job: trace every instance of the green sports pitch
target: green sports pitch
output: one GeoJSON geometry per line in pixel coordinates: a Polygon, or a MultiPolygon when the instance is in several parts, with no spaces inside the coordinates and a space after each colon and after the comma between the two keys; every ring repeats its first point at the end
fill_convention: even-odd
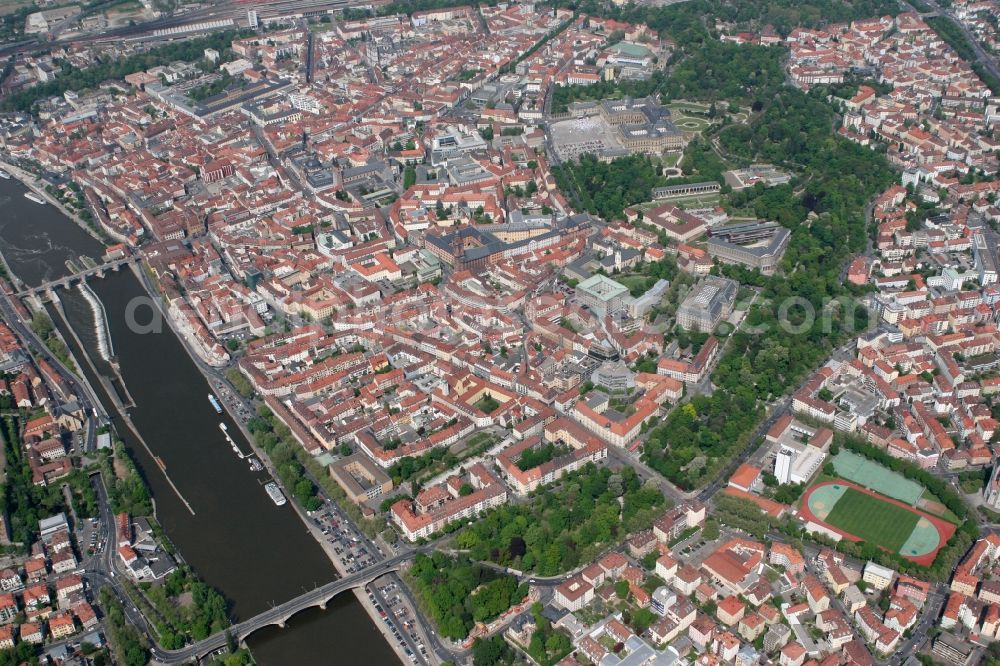
{"type": "Polygon", "coordinates": [[[854,541],[864,541],[898,554],[924,566],[930,566],[940,549],[955,532],[956,525],[933,516],[919,512],[898,501],[875,493],[846,481],[821,481],[806,490],[799,511],[800,516],[821,530],[834,533],[854,541]]]}
{"type": "Polygon", "coordinates": [[[917,514],[852,488],[848,488],[825,517],[824,522],[838,529],[853,535],[865,541],[885,548],[891,552],[899,552],[912,534],[921,517],[917,514]]]}

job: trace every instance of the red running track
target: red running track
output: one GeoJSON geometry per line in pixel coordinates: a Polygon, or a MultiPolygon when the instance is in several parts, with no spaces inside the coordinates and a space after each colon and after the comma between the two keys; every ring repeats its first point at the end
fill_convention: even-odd
{"type": "Polygon", "coordinates": [[[919,556],[901,556],[922,566],[930,566],[933,562],[941,548],[945,545],[957,529],[955,525],[941,518],[916,509],[911,506],[899,501],[880,494],[846,480],[823,481],[807,489],[802,498],[798,514],[807,520],[819,524],[853,542],[860,542],[861,538],[833,526],[814,515],[809,507],[809,498],[815,489],[830,485],[845,485],[881,501],[895,505],[918,515],[931,522],[938,531],[939,539],[939,547],[927,554],[919,556]]]}

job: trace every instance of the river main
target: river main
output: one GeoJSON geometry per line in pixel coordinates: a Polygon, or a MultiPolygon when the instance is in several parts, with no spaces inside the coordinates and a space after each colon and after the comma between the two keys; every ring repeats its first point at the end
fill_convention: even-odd
{"type": "MultiPolygon", "coordinates": [[[[208,403],[209,385],[165,321],[159,333],[136,334],[127,327],[124,313],[129,302],[147,295],[136,277],[127,270],[91,282],[91,287],[105,307],[118,365],[135,407],[129,410],[131,420],[193,510],[194,516],[171,489],[158,465],[119,419],[116,428],[149,484],[155,499],[157,518],[184,559],[206,582],[220,590],[231,602],[234,619],[244,619],[337,577],[329,559],[298,518],[290,504],[276,508],[260,485],[268,476],[250,471],[246,461],[236,458],[219,429],[220,420],[245,452],[249,447],[227,415],[219,417],[208,403]]],[[[284,629],[268,628],[251,635],[249,643],[257,662],[266,665],[303,664],[397,664],[398,660],[352,594],[342,594],[323,611],[316,609],[297,614],[284,629]]],[[[103,250],[97,242],[52,206],[41,206],[23,198],[24,186],[12,180],[0,180],[0,249],[14,273],[31,286],[69,273],[64,261],[84,254],[98,260],[103,250]]],[[[78,291],[58,290],[67,318],[102,374],[91,311],[78,291]]],[[[112,402],[88,369],[87,375],[109,413],[117,417],[112,402]]],[[[140,308],[137,318],[150,316],[150,308],[140,308]]]]}

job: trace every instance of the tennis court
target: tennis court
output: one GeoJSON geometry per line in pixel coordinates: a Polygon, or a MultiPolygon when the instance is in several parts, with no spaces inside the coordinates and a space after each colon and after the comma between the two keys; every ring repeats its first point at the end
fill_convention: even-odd
{"type": "Polygon", "coordinates": [[[865,487],[912,506],[916,504],[925,490],[921,485],[902,476],[878,464],[850,451],[842,450],[833,459],[834,467],[838,475],[865,487]]]}

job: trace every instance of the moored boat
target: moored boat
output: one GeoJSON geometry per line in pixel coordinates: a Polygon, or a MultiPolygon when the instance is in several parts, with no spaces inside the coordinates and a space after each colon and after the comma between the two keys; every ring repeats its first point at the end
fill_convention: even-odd
{"type": "Polygon", "coordinates": [[[265,489],[272,500],[277,506],[283,506],[287,501],[281,490],[275,482],[270,482],[265,485],[265,489]]]}

